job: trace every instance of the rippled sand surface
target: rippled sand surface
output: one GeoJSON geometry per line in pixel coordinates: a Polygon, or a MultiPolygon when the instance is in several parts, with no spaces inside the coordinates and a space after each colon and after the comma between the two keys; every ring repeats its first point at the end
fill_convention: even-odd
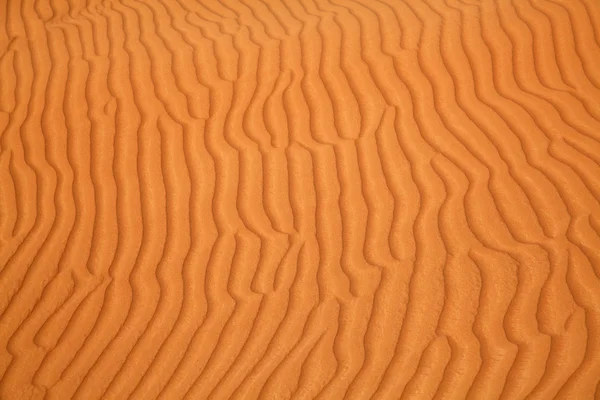
{"type": "Polygon", "coordinates": [[[600,399],[600,0],[3,0],[0,9],[0,399],[92,400],[97,399],[358,399],[600,399]]]}

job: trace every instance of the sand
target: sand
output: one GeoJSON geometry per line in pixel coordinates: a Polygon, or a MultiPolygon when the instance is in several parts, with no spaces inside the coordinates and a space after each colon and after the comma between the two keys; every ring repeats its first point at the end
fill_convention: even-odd
{"type": "Polygon", "coordinates": [[[600,1],[589,0],[3,0],[0,15],[0,399],[501,399],[600,399],[600,1]]]}

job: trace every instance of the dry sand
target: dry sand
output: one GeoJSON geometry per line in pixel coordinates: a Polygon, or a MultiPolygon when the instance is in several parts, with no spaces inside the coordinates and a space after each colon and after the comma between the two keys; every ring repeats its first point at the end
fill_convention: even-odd
{"type": "Polygon", "coordinates": [[[0,21],[0,399],[432,399],[600,399],[600,0],[1,0],[0,21]]]}

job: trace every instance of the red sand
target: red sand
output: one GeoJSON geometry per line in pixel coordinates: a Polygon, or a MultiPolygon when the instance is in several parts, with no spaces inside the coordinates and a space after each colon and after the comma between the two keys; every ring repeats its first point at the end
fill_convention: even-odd
{"type": "Polygon", "coordinates": [[[0,399],[422,399],[600,399],[600,0],[5,0],[0,9],[0,399]]]}

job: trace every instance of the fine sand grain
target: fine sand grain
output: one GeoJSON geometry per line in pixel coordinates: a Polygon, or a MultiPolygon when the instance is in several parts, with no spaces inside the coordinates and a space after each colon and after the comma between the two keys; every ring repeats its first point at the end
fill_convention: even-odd
{"type": "Polygon", "coordinates": [[[600,0],[0,0],[0,400],[124,399],[358,399],[600,399],[600,0]]]}

